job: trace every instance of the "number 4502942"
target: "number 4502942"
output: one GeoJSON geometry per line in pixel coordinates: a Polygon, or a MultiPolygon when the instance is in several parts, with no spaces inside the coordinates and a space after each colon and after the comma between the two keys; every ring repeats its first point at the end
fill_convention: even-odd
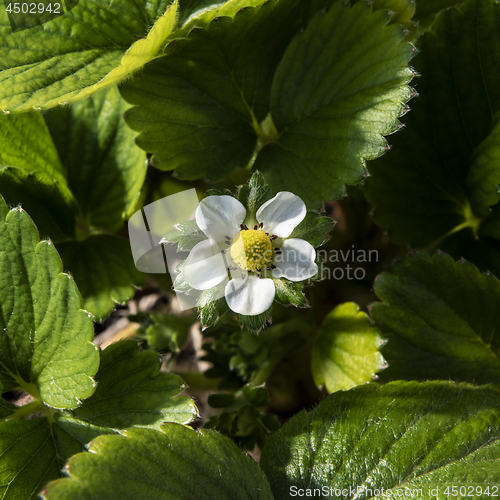
{"type": "Polygon", "coordinates": [[[49,3],[46,5],[42,3],[18,3],[8,2],[7,5],[6,10],[8,13],[41,14],[48,12],[48,13],[59,14],[61,13],[61,3],[49,3]]]}

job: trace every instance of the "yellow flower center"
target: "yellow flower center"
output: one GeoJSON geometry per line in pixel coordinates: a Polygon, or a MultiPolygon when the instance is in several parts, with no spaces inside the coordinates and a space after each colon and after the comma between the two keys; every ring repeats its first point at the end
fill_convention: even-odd
{"type": "Polygon", "coordinates": [[[268,235],[263,230],[242,230],[233,241],[230,251],[230,255],[234,263],[238,265],[240,268],[248,271],[255,272],[265,267],[271,262],[273,254],[272,244],[268,235]]]}

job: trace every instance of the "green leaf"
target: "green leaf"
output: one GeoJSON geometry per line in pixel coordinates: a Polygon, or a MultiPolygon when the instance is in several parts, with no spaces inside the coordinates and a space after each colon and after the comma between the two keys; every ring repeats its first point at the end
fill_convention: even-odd
{"type": "Polygon", "coordinates": [[[482,383],[491,382],[500,382],[500,324],[496,311],[496,305],[500,299],[500,281],[492,275],[482,275],[475,266],[464,261],[455,262],[446,254],[438,253],[432,256],[419,252],[408,256],[405,261],[396,263],[392,274],[383,273],[377,277],[374,286],[376,294],[383,302],[371,305],[370,315],[388,341],[382,352],[390,367],[380,375],[385,379],[415,379],[422,380],[434,378],[482,383]]]}
{"type": "Polygon", "coordinates": [[[56,413],[50,418],[38,418],[30,421],[10,420],[0,423],[0,498],[33,498],[48,481],[60,477],[64,462],[74,454],[85,450],[83,445],[102,434],[112,434],[124,427],[133,426],[159,428],[164,421],[187,423],[197,416],[196,408],[190,398],[177,396],[185,388],[180,378],[170,374],[159,374],[161,363],[157,355],[151,352],[139,353],[137,342],[125,341],[110,346],[101,353],[101,363],[96,377],[97,387],[95,393],[72,412],[56,413]]]}
{"type": "Polygon", "coordinates": [[[0,117],[0,129],[6,135],[0,135],[0,163],[13,163],[14,167],[0,168],[0,192],[11,205],[20,204],[32,214],[43,236],[47,236],[56,242],[58,250],[64,254],[64,266],[75,276],[84,300],[84,307],[100,321],[113,309],[115,302],[125,303],[134,293],[132,284],[141,285],[145,277],[135,269],[128,244],[112,236],[106,236],[98,233],[119,230],[135,207],[146,173],[146,156],[133,142],[134,133],[125,124],[121,114],[129,107],[114,88],[77,103],[71,107],[56,109],[46,115],[49,128],[38,113],[0,117]],[[82,250],[88,254],[74,257],[82,250]],[[30,134],[34,144],[33,151],[27,146],[32,144],[30,134]]]}
{"type": "Polygon", "coordinates": [[[383,136],[398,130],[398,118],[403,112],[411,94],[408,84],[412,77],[412,71],[406,66],[413,53],[412,45],[402,42],[404,35],[402,28],[396,25],[386,26],[390,19],[386,11],[380,10],[373,12],[370,3],[362,1],[350,8],[346,2],[335,3],[328,13],[320,12],[315,15],[304,32],[296,36],[285,53],[274,77],[271,94],[271,115],[279,135],[277,142],[266,145],[257,157],[255,168],[261,170],[274,191],[287,190],[299,195],[310,209],[319,207],[325,199],[335,199],[345,192],[345,184],[356,184],[366,176],[365,160],[377,158],[385,152],[387,144],[383,136]]]}
{"type": "Polygon", "coordinates": [[[417,2],[415,16],[416,19],[425,19],[436,15],[443,10],[454,6],[459,4],[464,3],[464,0],[418,0],[417,2]]]}
{"type": "Polygon", "coordinates": [[[59,181],[66,187],[66,171],[54,147],[54,143],[44,119],[41,113],[32,112],[16,116],[0,115],[0,166],[16,166],[27,171],[40,171],[59,181]]]}
{"type": "Polygon", "coordinates": [[[376,374],[386,366],[380,348],[383,343],[379,330],[371,326],[368,316],[364,313],[359,311],[359,307],[354,303],[348,302],[338,306],[326,316],[315,338],[312,351],[311,365],[315,383],[319,386],[325,386],[329,393],[341,390],[347,390],[364,383],[371,382],[376,374]]]}
{"type": "Polygon", "coordinates": [[[117,429],[133,426],[159,428],[165,422],[190,423],[197,415],[196,407],[190,398],[178,395],[186,388],[183,382],[178,376],[171,374],[159,373],[162,363],[162,358],[152,351],[140,352],[137,342],[130,340],[113,344],[102,351],[100,367],[96,376],[97,388],[93,395],[81,406],[71,412],[75,418],[95,425],[117,429]]]}
{"type": "Polygon", "coordinates": [[[146,156],[133,142],[134,134],[127,126],[122,117],[128,107],[115,87],[105,92],[100,92],[91,98],[76,103],[70,107],[54,109],[46,115],[46,120],[58,152],[67,172],[69,187],[78,201],[82,215],[89,226],[95,226],[111,231],[117,231],[126,217],[131,216],[147,171],[146,156]]]}
{"type": "Polygon", "coordinates": [[[78,206],[66,182],[66,170],[59,158],[49,131],[41,114],[33,112],[17,116],[0,115],[0,192],[8,204],[15,205],[20,203],[32,214],[39,229],[43,235],[50,235],[53,240],[63,239],[74,235],[75,216],[78,212],[78,206]]]}
{"type": "MultiPolygon", "coordinates": [[[[495,193],[498,164],[496,116],[500,110],[500,38],[498,28],[500,21],[500,5],[492,0],[469,0],[460,9],[454,8],[441,13],[433,26],[433,31],[425,34],[418,41],[419,54],[414,61],[415,68],[422,75],[418,80],[419,99],[415,101],[406,121],[406,128],[392,139],[394,149],[384,158],[370,165],[371,178],[366,181],[365,194],[375,208],[374,219],[381,226],[388,229],[389,238],[398,243],[419,246],[442,244],[442,240],[455,233],[462,232],[471,239],[481,233],[481,223],[489,214],[489,205],[499,200],[495,193]]],[[[469,257],[463,243],[453,254],[469,257]]]]}
{"type": "Polygon", "coordinates": [[[378,499],[412,495],[416,498],[435,498],[442,500],[452,497],[451,491],[445,494],[445,486],[479,484],[492,486],[500,481],[500,409],[498,404],[500,392],[496,386],[474,387],[467,384],[456,385],[450,382],[396,382],[382,386],[373,384],[361,386],[346,392],[338,392],[329,396],[310,412],[301,411],[269,438],[263,451],[260,463],[270,483],[275,498],[290,498],[294,488],[312,491],[319,488],[348,489],[345,495],[336,494],[336,498],[378,499]],[[440,488],[438,494],[431,493],[436,487],[440,488]]]}
{"type": "Polygon", "coordinates": [[[21,388],[39,396],[44,403],[55,408],[73,408],[94,392],[94,382],[92,378],[98,367],[98,352],[92,343],[93,335],[92,321],[87,313],[81,309],[81,297],[73,280],[62,272],[62,262],[53,245],[45,240],[40,242],[36,227],[23,209],[14,209],[7,213],[7,207],[0,196],[0,283],[0,354],[0,379],[4,389],[21,388]]]}
{"type": "Polygon", "coordinates": [[[141,338],[145,338],[150,349],[163,352],[172,353],[169,362],[173,360],[174,356],[179,353],[186,343],[189,337],[190,330],[196,318],[192,314],[179,316],[172,314],[152,311],[148,311],[129,316],[129,320],[140,323],[141,327],[137,332],[136,337],[141,338]]]}
{"type": "Polygon", "coordinates": [[[194,295],[199,294],[199,291],[191,287],[182,274],[183,273],[179,273],[175,278],[174,283],[174,290],[177,292],[182,292],[186,294],[187,295],[194,295]]]}
{"type": "Polygon", "coordinates": [[[307,307],[308,305],[307,299],[302,291],[303,286],[302,283],[292,282],[285,279],[273,279],[276,291],[275,300],[284,305],[292,305],[298,307],[307,307]]]}
{"type": "Polygon", "coordinates": [[[257,464],[226,437],[213,431],[198,432],[177,424],[168,424],[163,427],[163,432],[146,429],[131,429],[118,436],[102,436],[93,441],[89,448],[92,453],[79,454],[71,458],[67,468],[70,478],[54,481],[44,490],[43,497],[48,500],[75,499],[110,500],[128,498],[153,498],[158,499],[191,498],[212,500],[216,498],[247,499],[271,499],[272,495],[264,475],[257,464]]]}
{"type": "Polygon", "coordinates": [[[330,238],[329,233],[333,230],[335,223],[330,217],[322,216],[315,212],[308,212],[303,220],[299,225],[295,227],[289,238],[299,238],[309,242],[314,248],[324,245],[330,238]]]}
{"type": "Polygon", "coordinates": [[[76,281],[84,298],[84,308],[91,313],[96,321],[102,321],[117,304],[124,304],[134,296],[134,286],[141,286],[144,282],[144,274],[136,269],[131,252],[130,243],[126,240],[113,235],[101,234],[95,234],[82,241],[72,241],[58,244],[58,249],[61,254],[65,268],[69,270],[76,281]]]}
{"type": "Polygon", "coordinates": [[[207,239],[206,235],[200,230],[195,220],[188,220],[188,221],[180,223],[174,225],[176,231],[172,231],[163,238],[164,241],[177,244],[180,251],[191,251],[195,245],[207,239]]]}
{"type": "Polygon", "coordinates": [[[229,2],[217,12],[212,10],[204,17],[194,19],[189,31],[181,30],[175,34],[178,38],[169,43],[165,50],[165,55],[146,66],[142,74],[121,88],[122,95],[135,107],[126,112],[126,119],[131,128],[140,132],[136,141],[140,147],[153,154],[153,163],[158,169],[169,170],[175,169],[180,179],[193,179],[206,176],[213,180],[221,178],[237,167],[244,167],[250,162],[261,130],[259,124],[269,112],[269,90],[274,71],[295,29],[295,20],[300,9],[298,0],[248,0],[244,2],[229,2]]]}
{"type": "Polygon", "coordinates": [[[414,16],[416,9],[416,4],[415,0],[374,0],[373,8],[376,10],[381,9],[388,10],[394,13],[391,22],[397,24],[403,24],[406,28],[414,16]]]}
{"type": "Polygon", "coordinates": [[[249,227],[253,226],[257,223],[256,212],[265,202],[272,198],[271,190],[264,180],[263,175],[259,172],[255,172],[247,183],[241,186],[238,191],[238,200],[243,204],[246,209],[246,217],[244,221],[249,227]]]}
{"type": "Polygon", "coordinates": [[[223,283],[212,288],[202,292],[199,298],[197,305],[200,312],[200,319],[203,329],[213,326],[219,319],[222,316],[229,310],[225,297],[224,289],[225,289],[226,282],[223,283]]]}
{"type": "Polygon", "coordinates": [[[12,499],[34,499],[47,482],[61,476],[61,471],[65,461],[72,455],[84,450],[83,446],[69,437],[62,429],[51,425],[48,419],[44,417],[31,420],[9,420],[5,422],[0,422],[0,498],[5,500],[12,499]]]}
{"type": "MultiPolygon", "coordinates": [[[[487,217],[491,215],[492,211],[491,207],[497,205],[500,200],[499,186],[500,184],[500,169],[498,165],[500,161],[500,123],[499,116],[497,116],[495,125],[491,133],[475,150],[467,180],[467,186],[470,193],[470,200],[473,212],[482,217],[487,217]]],[[[500,237],[500,231],[496,235],[500,237]]]]}
{"type": "Polygon", "coordinates": [[[245,315],[237,314],[237,318],[239,323],[241,327],[245,327],[249,330],[257,333],[261,331],[267,324],[272,322],[272,312],[273,306],[271,305],[269,309],[263,313],[258,315],[250,316],[245,315]]]}
{"type": "Polygon", "coordinates": [[[130,76],[160,52],[175,25],[177,2],[173,3],[172,7],[161,17],[145,39],[137,41],[137,37],[145,35],[155,18],[166,10],[166,1],[157,2],[127,0],[111,5],[105,0],[79,0],[78,4],[67,14],[46,23],[42,27],[13,34],[5,10],[0,10],[0,110],[7,112],[23,112],[41,108],[45,109],[77,100],[109,85],[113,85],[130,76]]]}
{"type": "Polygon", "coordinates": [[[77,211],[76,203],[70,192],[68,198],[64,198],[64,186],[57,180],[39,171],[27,171],[21,168],[13,167],[0,167],[0,193],[9,205],[20,205],[30,213],[35,214],[34,219],[43,237],[49,237],[56,242],[75,235],[75,215],[77,211]]]}
{"type": "Polygon", "coordinates": [[[145,39],[139,40],[132,45],[125,53],[119,66],[114,69],[92,89],[94,91],[99,90],[105,86],[116,85],[129,78],[147,63],[161,54],[167,42],[167,40],[173,33],[176,25],[178,8],[178,1],[174,0],[167,10],[164,15],[157,20],[145,39]]]}

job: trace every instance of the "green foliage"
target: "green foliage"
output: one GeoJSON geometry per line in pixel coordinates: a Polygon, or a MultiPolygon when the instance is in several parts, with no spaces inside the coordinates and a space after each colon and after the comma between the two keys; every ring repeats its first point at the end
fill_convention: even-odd
{"type": "Polygon", "coordinates": [[[248,182],[240,187],[237,194],[238,200],[243,204],[246,209],[246,217],[243,223],[250,227],[254,226],[257,222],[256,214],[259,207],[272,198],[272,192],[268,185],[265,182],[263,175],[257,171],[252,176],[248,182]]]}
{"type": "Polygon", "coordinates": [[[178,316],[171,314],[166,314],[152,311],[129,316],[129,320],[141,323],[141,326],[137,333],[137,336],[146,340],[149,347],[155,350],[175,354],[179,353],[188,338],[189,331],[194,321],[193,315],[182,316],[178,316]]]}
{"type": "Polygon", "coordinates": [[[260,461],[276,498],[289,498],[291,487],[309,489],[326,487],[335,489],[366,488],[358,494],[360,498],[383,498],[370,492],[382,489],[391,491],[385,495],[397,496],[399,491],[423,489],[414,495],[422,498],[450,498],[445,492],[445,485],[470,484],[494,485],[500,480],[498,462],[500,444],[499,409],[498,403],[500,392],[496,386],[474,387],[466,384],[458,385],[448,382],[395,382],[384,386],[366,385],[349,391],[332,394],[310,412],[302,411],[285,424],[283,428],[268,439],[260,461]],[[439,485],[439,493],[436,497],[429,492],[439,485]]]}
{"type": "Polygon", "coordinates": [[[72,455],[84,450],[84,445],[99,434],[116,432],[124,427],[135,426],[158,428],[165,421],[188,423],[198,414],[191,398],[178,397],[184,388],[181,379],[174,375],[160,374],[161,360],[152,352],[139,354],[139,347],[132,341],[115,344],[102,353],[99,367],[99,350],[92,344],[93,330],[90,315],[82,309],[82,299],[73,279],[62,271],[62,262],[53,244],[47,241],[40,241],[36,227],[26,212],[21,209],[9,210],[0,196],[0,280],[3,284],[0,295],[0,391],[20,389],[31,395],[32,403],[17,407],[0,398],[0,498],[34,498],[45,483],[60,476],[66,460],[72,455]],[[32,415],[39,418],[23,420],[32,415]]]}
{"type": "Polygon", "coordinates": [[[375,291],[382,302],[371,305],[370,315],[389,342],[381,350],[390,367],[379,376],[384,379],[449,379],[479,383],[500,382],[500,348],[499,323],[495,306],[500,298],[500,282],[495,276],[481,274],[476,267],[465,261],[454,262],[447,254],[437,253],[431,257],[425,253],[419,252],[408,256],[404,261],[395,264],[393,274],[384,273],[378,276],[375,282],[375,291]]]}
{"type": "Polygon", "coordinates": [[[175,26],[177,2],[159,19],[144,40],[136,40],[146,34],[156,17],[164,13],[166,8],[166,1],[126,0],[112,6],[106,0],[79,0],[78,4],[68,14],[48,22],[41,27],[12,34],[6,11],[0,8],[0,112],[24,112],[36,109],[45,109],[75,101],[127,78],[160,53],[175,26]]]}
{"type": "Polygon", "coordinates": [[[203,330],[216,324],[220,317],[230,310],[224,296],[224,292],[225,284],[222,284],[202,292],[197,303],[198,310],[200,311],[200,319],[203,330]]]}
{"type": "Polygon", "coordinates": [[[233,439],[241,449],[252,451],[256,444],[262,449],[268,436],[273,432],[279,429],[280,425],[278,419],[274,414],[264,412],[259,408],[267,406],[269,399],[267,390],[262,387],[251,387],[246,385],[236,395],[224,393],[209,395],[208,402],[211,407],[223,409],[221,413],[212,417],[204,424],[204,428],[214,429],[233,439]]]}
{"type": "Polygon", "coordinates": [[[133,133],[125,124],[121,115],[127,106],[115,88],[78,103],[70,108],[59,108],[48,113],[45,119],[37,113],[0,117],[0,192],[10,205],[21,204],[32,215],[44,237],[48,236],[54,241],[63,259],[64,266],[75,278],[83,296],[85,309],[102,321],[117,303],[124,303],[133,296],[134,286],[143,283],[143,275],[136,270],[128,241],[105,232],[118,230],[133,210],[146,174],[145,154],[133,144],[133,133]]]}
{"type": "Polygon", "coordinates": [[[386,366],[383,358],[379,351],[383,341],[377,328],[372,327],[366,314],[359,311],[359,307],[353,303],[347,302],[336,307],[324,320],[318,332],[313,346],[311,363],[314,379],[317,385],[323,385],[330,393],[340,390],[346,390],[361,384],[372,381],[376,373],[386,366]]]}
{"type": "Polygon", "coordinates": [[[40,230],[44,236],[49,234],[55,240],[74,236],[75,219],[78,212],[77,203],[66,182],[66,170],[58,155],[43,117],[35,112],[17,116],[0,116],[0,192],[9,204],[24,203],[26,209],[33,214],[40,230]]]}
{"type": "Polygon", "coordinates": [[[345,190],[344,184],[357,184],[366,174],[364,160],[376,158],[385,152],[386,143],[382,136],[397,130],[398,120],[410,96],[410,90],[407,85],[413,75],[406,66],[412,54],[412,46],[400,42],[403,34],[398,26],[385,27],[389,19],[385,10],[372,13],[370,5],[362,1],[351,8],[343,2],[337,2],[327,14],[319,13],[312,19],[304,32],[296,37],[286,51],[274,77],[271,93],[271,114],[279,136],[277,142],[264,148],[258,157],[255,166],[261,170],[275,191],[287,189],[301,196],[309,207],[319,206],[324,199],[338,198],[345,190]]]}
{"type": "Polygon", "coordinates": [[[211,362],[213,366],[204,373],[207,377],[220,379],[218,386],[220,390],[231,389],[240,389],[249,382],[253,388],[265,382],[279,363],[288,355],[305,344],[309,329],[305,323],[296,319],[270,326],[263,332],[259,334],[240,328],[232,318],[226,316],[219,324],[205,332],[208,341],[203,344],[203,350],[207,353],[200,359],[211,362]]]}
{"type": "Polygon", "coordinates": [[[370,165],[371,178],[367,179],[365,192],[370,202],[375,206],[374,219],[381,226],[387,228],[389,237],[399,244],[410,243],[415,246],[438,245],[458,257],[470,258],[483,270],[500,271],[498,248],[499,233],[495,206],[500,200],[497,188],[500,177],[497,172],[499,163],[497,114],[500,110],[500,92],[498,84],[500,77],[500,38],[498,27],[500,20],[500,4],[492,0],[469,0],[460,9],[454,8],[441,13],[428,33],[424,34],[417,43],[420,53],[414,61],[415,68],[421,75],[418,82],[419,99],[415,100],[403,131],[392,139],[393,149],[386,157],[370,165]]]}
{"type": "Polygon", "coordinates": [[[82,241],[70,241],[61,243],[57,245],[65,264],[77,282],[84,298],[84,308],[92,313],[97,321],[102,321],[117,304],[124,304],[133,297],[135,290],[134,285],[142,284],[144,277],[135,267],[131,253],[129,241],[114,235],[102,234],[92,234],[82,241]]]}
{"type": "MultiPolygon", "coordinates": [[[[162,362],[161,357],[150,351],[140,353],[137,343],[133,341],[123,341],[109,346],[102,352],[100,367],[96,377],[97,387],[93,395],[80,407],[71,412],[74,419],[113,429],[120,429],[132,426],[159,428],[163,422],[188,423],[196,417],[197,411],[192,399],[178,395],[186,388],[181,379],[173,374],[159,373],[162,362]]],[[[71,424],[75,426],[75,420],[70,420],[71,424]]]]}
{"type": "Polygon", "coordinates": [[[67,469],[70,478],[50,483],[42,495],[46,500],[81,499],[121,500],[125,498],[154,498],[158,500],[189,497],[204,500],[210,500],[218,498],[271,500],[272,496],[264,475],[252,458],[244,454],[226,437],[212,431],[197,432],[181,425],[167,424],[159,431],[140,429],[127,430],[119,436],[103,436],[93,441],[89,448],[92,453],[78,454],[70,460],[67,469]]]}
{"type": "MultiPolygon", "coordinates": [[[[127,123],[138,132],[137,145],[152,153],[155,166],[162,169],[175,169],[180,178],[193,179],[205,176],[215,179],[249,163],[255,150],[258,154],[254,168],[261,170],[274,191],[289,190],[301,196],[309,206],[318,206],[324,198],[336,198],[344,192],[344,183],[358,183],[365,175],[364,160],[381,156],[387,147],[382,135],[396,130],[410,92],[407,84],[413,75],[406,66],[412,54],[412,47],[402,42],[403,32],[397,25],[386,27],[390,17],[382,9],[372,13],[369,5],[363,1],[352,8],[341,2],[334,5],[328,15],[318,13],[302,35],[297,35],[287,47],[295,32],[294,21],[305,7],[292,0],[274,0],[252,8],[245,8],[226,17],[214,17],[209,23],[185,33],[186,39],[176,39],[167,46],[164,56],[146,67],[141,76],[122,87],[123,97],[136,106],[127,112],[127,123]],[[305,64],[306,57],[313,62],[305,64]]],[[[212,18],[215,11],[210,11],[205,19],[212,18]]]]}
{"type": "Polygon", "coordinates": [[[132,213],[146,174],[145,154],[133,143],[134,135],[125,124],[122,115],[129,107],[121,98],[116,88],[96,94],[93,98],[78,102],[71,107],[57,108],[44,115],[62,164],[67,172],[67,184],[78,202],[81,216],[88,225],[111,231],[117,231],[132,213]]]}
{"type": "Polygon", "coordinates": [[[92,322],[87,313],[81,310],[81,298],[73,280],[63,272],[61,260],[53,245],[46,241],[40,242],[37,230],[33,222],[24,210],[14,209],[9,212],[4,201],[0,196],[0,253],[1,257],[0,280],[2,286],[0,293],[0,351],[1,355],[0,378],[4,391],[19,387],[29,392],[34,391],[49,406],[56,408],[73,408],[94,392],[94,377],[98,366],[98,354],[92,342],[93,335],[92,322]]]}
{"type": "Polygon", "coordinates": [[[219,12],[205,28],[197,22],[186,38],[176,38],[165,48],[165,55],[146,67],[141,75],[121,88],[122,94],[129,102],[137,105],[126,113],[127,122],[133,129],[141,132],[137,139],[137,145],[154,154],[153,161],[157,168],[168,170],[175,169],[180,179],[194,179],[206,176],[213,180],[219,179],[237,167],[245,167],[252,157],[257,141],[256,131],[268,112],[269,86],[273,73],[294,31],[293,19],[297,11],[298,0],[266,1],[245,2],[250,5],[228,12],[219,12]],[[269,38],[271,30],[274,36],[269,38]]]}
{"type": "Polygon", "coordinates": [[[460,4],[464,3],[464,0],[418,0],[416,5],[415,18],[420,20],[421,19],[426,19],[436,15],[443,10],[460,4]]]}
{"type": "MultiPolygon", "coordinates": [[[[496,308],[500,298],[500,282],[490,271],[500,274],[500,5],[498,0],[70,0],[66,0],[63,13],[53,18],[7,13],[0,3],[0,222],[0,500],[44,498],[50,500],[152,498],[261,499],[324,496],[364,499],[406,495],[440,499],[470,496],[489,498],[500,481],[500,370],[500,341],[496,308]],[[146,277],[135,268],[124,222],[162,198],[194,188],[199,198],[226,195],[236,198],[247,209],[243,224],[253,229],[258,208],[281,190],[302,197],[309,210],[290,235],[326,252],[337,267],[359,262],[364,278],[329,279],[320,254],[315,255],[319,273],[301,282],[273,278],[273,261],[263,261],[259,277],[273,279],[276,303],[261,315],[245,316],[230,311],[225,296],[226,266],[212,270],[217,287],[195,291],[183,277],[183,260],[206,236],[193,219],[173,225],[176,213],[145,219],[150,246],[157,244],[158,227],[164,227],[163,250],[180,250],[168,267],[178,269],[173,290],[189,295],[198,311],[179,315],[172,295],[168,313],[145,311],[156,282],[170,290],[169,274],[148,275],[147,288],[95,331],[116,327],[116,319],[140,322],[136,338],[110,345],[102,352],[92,344],[92,318],[102,322],[117,303],[126,304],[146,277]],[[181,394],[187,387],[171,370],[184,373],[201,405],[198,425],[215,430],[197,432],[186,425],[199,415],[193,400],[181,394]],[[387,268],[393,258],[407,255],[407,244],[422,248],[387,268]],[[416,92],[407,85],[415,74],[420,98],[407,105],[416,92]],[[244,450],[263,451],[258,465],[244,450]],[[355,258],[355,250],[370,251],[370,261],[355,258]],[[317,285],[306,297],[302,289],[313,281],[317,285]],[[409,111],[405,130],[398,119],[409,111]],[[415,71],[408,66],[416,50],[415,71]]],[[[285,218],[300,210],[298,203],[268,217],[285,218]]],[[[271,281],[256,286],[271,301],[271,281]]],[[[302,241],[303,254],[311,267],[312,249],[302,241]]],[[[254,312],[252,295],[238,311],[254,312]]],[[[234,219],[233,214],[214,211],[212,215],[234,219]]],[[[279,248],[285,239],[274,237],[271,244],[279,248]]]]}
{"type": "Polygon", "coordinates": [[[273,279],[276,291],[275,299],[282,305],[292,305],[296,307],[307,307],[308,303],[306,298],[302,290],[302,284],[300,283],[287,281],[279,279],[273,279]]]}
{"type": "Polygon", "coordinates": [[[314,212],[308,212],[302,222],[297,226],[295,228],[289,238],[300,238],[310,243],[315,248],[322,246],[328,241],[330,237],[329,233],[333,230],[335,223],[330,217],[322,216],[314,212]]]}
{"type": "Polygon", "coordinates": [[[194,246],[207,238],[203,232],[199,228],[195,220],[187,220],[189,221],[182,222],[175,225],[175,230],[167,234],[163,239],[165,242],[176,243],[180,251],[191,251],[194,246]]]}

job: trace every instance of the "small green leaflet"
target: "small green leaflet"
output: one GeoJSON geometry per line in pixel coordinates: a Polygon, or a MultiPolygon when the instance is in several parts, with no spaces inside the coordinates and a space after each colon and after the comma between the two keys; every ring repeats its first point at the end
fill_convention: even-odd
{"type": "Polygon", "coordinates": [[[335,223],[330,217],[322,216],[315,212],[308,212],[302,222],[297,226],[295,228],[289,238],[300,238],[310,243],[315,249],[325,244],[330,238],[329,233],[333,230],[335,223]]]}
{"type": "Polygon", "coordinates": [[[43,498],[47,500],[122,500],[126,498],[153,498],[157,500],[168,500],[186,498],[201,500],[227,499],[238,500],[269,500],[273,498],[267,480],[256,462],[242,451],[228,438],[214,431],[197,432],[187,427],[176,424],[166,424],[161,431],[145,429],[131,429],[114,436],[102,436],[94,440],[88,448],[92,453],[78,454],[70,460],[67,469],[70,478],[62,479],[49,484],[43,492],[43,498]]]}
{"type": "Polygon", "coordinates": [[[455,262],[449,255],[437,253],[431,257],[425,253],[419,252],[408,256],[405,261],[396,263],[392,274],[384,273],[376,277],[374,289],[381,301],[370,306],[370,315],[388,342],[381,351],[390,366],[379,375],[384,380],[405,379],[449,379],[479,383],[500,382],[500,321],[496,311],[500,298],[500,282],[495,276],[481,274],[475,266],[464,261],[455,262]]]}
{"type": "Polygon", "coordinates": [[[364,383],[371,382],[377,372],[383,369],[386,365],[380,350],[383,340],[378,329],[370,325],[369,317],[364,313],[359,311],[359,307],[355,303],[347,302],[338,306],[326,316],[318,332],[313,344],[311,364],[314,380],[318,386],[324,385],[329,393],[341,390],[347,390],[364,383]]]}
{"type": "Polygon", "coordinates": [[[174,243],[178,245],[178,249],[182,251],[191,251],[194,246],[202,241],[207,239],[206,235],[200,230],[195,220],[189,220],[174,225],[175,229],[163,237],[164,242],[174,243]]]}
{"type": "Polygon", "coordinates": [[[347,489],[347,494],[337,498],[357,499],[375,499],[407,497],[414,491],[414,498],[433,498],[444,500],[455,496],[445,492],[446,486],[478,484],[491,487],[500,481],[500,390],[494,385],[479,387],[449,382],[395,382],[383,386],[372,384],[361,386],[346,392],[340,391],[329,396],[310,412],[303,411],[293,417],[277,432],[269,438],[263,451],[260,463],[270,483],[275,499],[291,498],[295,489],[347,489]],[[439,493],[436,497],[430,491],[439,486],[439,493]]]}
{"type": "Polygon", "coordinates": [[[0,112],[24,112],[36,109],[45,109],[78,100],[108,86],[116,84],[127,78],[160,53],[175,27],[178,2],[174,1],[167,11],[165,1],[125,0],[111,4],[105,0],[79,0],[78,4],[69,12],[36,28],[13,34],[6,11],[0,8],[0,112]],[[155,19],[162,14],[145,39],[136,40],[146,34],[155,19]]]}
{"type": "Polygon", "coordinates": [[[257,171],[252,176],[248,182],[240,187],[237,194],[238,200],[243,204],[246,209],[246,217],[243,223],[251,227],[258,223],[256,216],[257,210],[267,201],[272,198],[272,193],[269,187],[265,182],[261,173],[257,171]]]}

